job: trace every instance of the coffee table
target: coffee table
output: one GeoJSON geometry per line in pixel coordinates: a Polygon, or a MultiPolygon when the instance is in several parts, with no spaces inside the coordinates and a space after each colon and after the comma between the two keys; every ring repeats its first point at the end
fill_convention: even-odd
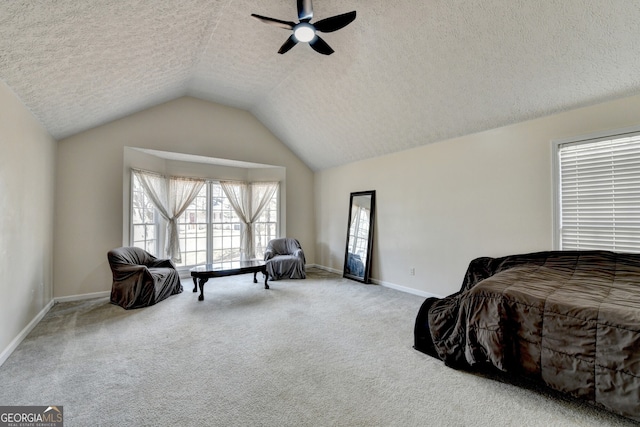
{"type": "Polygon", "coordinates": [[[197,292],[199,284],[200,294],[197,300],[201,301],[204,299],[203,288],[209,278],[220,277],[250,273],[254,272],[254,283],[258,283],[256,276],[258,272],[262,272],[265,278],[264,283],[265,289],[269,289],[267,282],[268,276],[266,272],[266,265],[264,261],[257,259],[252,260],[217,262],[216,263],[199,265],[190,269],[191,274],[194,284],[193,293],[197,292]]]}

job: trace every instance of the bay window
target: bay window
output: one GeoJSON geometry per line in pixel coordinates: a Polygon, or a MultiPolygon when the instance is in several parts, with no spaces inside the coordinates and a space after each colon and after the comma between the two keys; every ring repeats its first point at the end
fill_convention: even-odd
{"type": "MultiPolygon", "coordinates": [[[[237,260],[249,253],[254,257],[261,259],[268,241],[277,237],[279,229],[279,187],[277,183],[270,183],[275,189],[260,207],[260,214],[248,225],[239,217],[236,209],[225,194],[220,181],[209,179],[202,186],[196,196],[176,220],[180,254],[173,257],[177,267],[186,269],[199,264],[237,260]],[[243,247],[243,239],[249,232],[253,243],[250,251],[243,247]]],[[[168,257],[163,249],[166,245],[166,220],[153,205],[135,170],[132,177],[131,200],[131,223],[130,244],[144,249],[160,258],[168,257]]],[[[245,183],[250,190],[264,185],[264,183],[245,183]]]]}

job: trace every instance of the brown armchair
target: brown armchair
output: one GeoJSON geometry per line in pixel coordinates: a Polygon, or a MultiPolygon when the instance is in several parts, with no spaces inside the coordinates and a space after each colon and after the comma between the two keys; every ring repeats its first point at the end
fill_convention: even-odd
{"type": "Polygon", "coordinates": [[[108,259],[113,275],[113,281],[110,302],[126,309],[131,309],[149,306],[161,301],[172,295],[181,293],[183,290],[177,270],[171,261],[167,259],[159,259],[140,248],[134,247],[121,247],[108,251],[108,259]]]}

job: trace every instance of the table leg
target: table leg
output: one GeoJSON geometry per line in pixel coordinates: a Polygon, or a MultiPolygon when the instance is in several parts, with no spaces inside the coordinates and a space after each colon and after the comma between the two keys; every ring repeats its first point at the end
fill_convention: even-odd
{"type": "Polygon", "coordinates": [[[267,285],[268,275],[266,271],[266,267],[262,272],[264,277],[264,283],[265,289],[270,289],[268,283],[267,285]]]}
{"type": "Polygon", "coordinates": [[[253,281],[254,283],[258,283],[256,276],[257,275],[257,271],[254,271],[254,276],[253,281]]]}
{"type": "Polygon", "coordinates": [[[199,302],[200,301],[204,300],[204,296],[203,291],[204,285],[208,280],[208,278],[204,277],[205,278],[200,278],[199,281],[200,294],[198,298],[199,302]]]}
{"type": "Polygon", "coordinates": [[[194,284],[193,292],[195,293],[198,290],[197,281],[196,277],[192,277],[194,284]]]}

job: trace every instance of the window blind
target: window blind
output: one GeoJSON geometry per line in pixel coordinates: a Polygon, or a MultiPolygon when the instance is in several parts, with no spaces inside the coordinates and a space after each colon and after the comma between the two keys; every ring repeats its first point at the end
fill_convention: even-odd
{"type": "Polygon", "coordinates": [[[560,249],[565,250],[601,249],[622,252],[640,252],[640,133],[595,141],[573,143],[560,145],[558,151],[560,187],[560,249]]]}

